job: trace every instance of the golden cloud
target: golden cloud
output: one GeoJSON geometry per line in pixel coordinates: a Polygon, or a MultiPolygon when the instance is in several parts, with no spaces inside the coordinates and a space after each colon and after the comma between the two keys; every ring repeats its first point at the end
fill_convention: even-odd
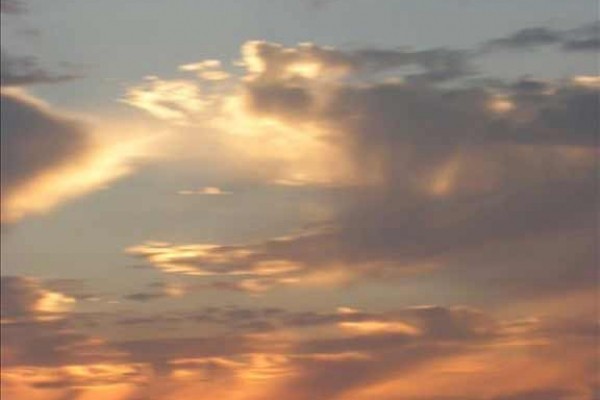
{"type": "Polygon", "coordinates": [[[161,134],[132,123],[106,123],[94,125],[83,120],[54,111],[46,104],[21,91],[3,89],[3,155],[3,181],[1,223],[15,223],[27,215],[44,213],[64,202],[103,188],[113,181],[131,172],[136,162],[150,156],[153,143],[161,134]]]}

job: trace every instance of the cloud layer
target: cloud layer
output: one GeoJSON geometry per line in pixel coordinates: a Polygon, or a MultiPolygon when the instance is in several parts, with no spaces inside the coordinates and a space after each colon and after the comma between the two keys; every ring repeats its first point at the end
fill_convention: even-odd
{"type": "MultiPolygon", "coordinates": [[[[153,87],[171,84],[156,77],[151,83],[131,89],[125,101],[169,121],[169,112],[156,113],[154,105],[182,111],[172,123],[218,130],[226,151],[240,151],[258,178],[269,184],[331,187],[344,195],[334,218],[287,236],[240,244],[146,242],[126,250],[169,276],[178,276],[190,295],[216,290],[232,290],[268,297],[273,293],[299,293],[307,286],[327,288],[370,282],[403,283],[431,281],[434,290],[444,293],[468,293],[503,313],[517,313],[523,318],[505,319],[465,306],[418,306],[387,312],[366,312],[342,306],[336,313],[311,312],[295,313],[280,309],[208,309],[196,314],[180,314],[165,324],[186,327],[190,319],[227,333],[249,332],[229,350],[254,357],[211,359],[210,363],[239,372],[226,376],[260,376],[259,383],[238,380],[245,393],[214,388],[220,397],[239,399],[269,398],[362,400],[367,399],[446,399],[497,400],[534,398],[587,399],[597,395],[596,369],[590,352],[598,327],[592,323],[595,305],[597,187],[598,77],[582,76],[548,82],[529,77],[513,82],[475,79],[472,54],[442,50],[431,52],[393,51],[346,51],[306,44],[290,47],[264,42],[247,42],[242,48],[243,77],[215,84],[204,78],[177,81],[188,89],[174,103],[162,102],[153,87]],[[286,351],[264,354],[260,340],[286,351]],[[568,357],[575,369],[565,371],[560,357],[568,357]],[[145,92],[157,96],[149,103],[138,101],[145,92]],[[278,166],[265,172],[260,165],[266,161],[278,166]],[[203,101],[203,108],[187,107],[203,101]]],[[[180,376],[206,376],[207,357],[216,357],[212,350],[201,350],[198,359],[178,362],[180,376]]],[[[153,344],[138,341],[123,344],[130,351],[148,356],[153,344]]],[[[151,325],[152,317],[121,319],[125,327],[151,325]]],[[[191,350],[193,341],[169,341],[174,352],[191,350]]],[[[186,396],[198,389],[178,387],[186,396]]],[[[221,376],[208,378],[208,382],[221,382],[221,376]]]]}
{"type": "MultiPolygon", "coordinates": [[[[559,316],[501,321],[479,310],[465,307],[416,306],[381,312],[365,311],[344,307],[332,312],[293,312],[280,308],[208,308],[181,316],[186,324],[197,324],[203,334],[193,336],[154,338],[142,340],[102,340],[76,331],[69,325],[84,316],[70,313],[65,308],[57,319],[35,318],[2,322],[2,389],[4,394],[17,398],[87,399],[96,398],[121,399],[191,399],[201,393],[228,399],[255,400],[270,398],[359,400],[372,398],[393,399],[426,399],[457,398],[479,400],[523,398],[550,395],[557,399],[592,399],[595,383],[593,346],[598,327],[588,319],[589,314],[571,313],[559,316]],[[210,326],[216,324],[221,330],[212,334],[210,326]]],[[[2,315],[40,316],[39,301],[50,293],[40,281],[19,277],[2,279],[3,294],[2,315]]]]}
{"type": "MultiPolygon", "coordinates": [[[[121,101],[144,111],[181,135],[168,138],[183,141],[181,148],[204,139],[234,173],[239,181],[294,190],[301,186],[337,196],[336,208],[328,218],[286,235],[241,243],[150,241],[132,245],[124,251],[156,270],[159,281],[141,288],[115,289],[113,301],[99,296],[69,293],[69,281],[49,281],[23,276],[1,277],[2,393],[13,399],[100,400],[153,400],[210,398],[232,400],[288,399],[293,400],[511,400],[527,399],[588,400],[598,396],[597,336],[597,182],[599,77],[582,75],[549,82],[530,77],[511,82],[483,78],[476,64],[481,52],[551,45],[570,51],[594,48],[594,26],[564,32],[534,27],[487,43],[477,50],[339,49],[304,42],[293,47],[264,41],[249,41],[241,46],[240,60],[231,65],[213,59],[180,65],[178,79],[151,77],[129,88],[121,101]],[[372,306],[348,305],[333,289],[362,285],[372,306]],[[412,284],[419,293],[418,302],[383,302],[390,286],[399,292],[412,284]],[[327,305],[302,304],[307,292],[331,295],[327,305]],[[251,306],[232,305],[247,294],[254,296],[251,306]]],[[[148,132],[129,141],[119,129],[113,137],[106,126],[58,110],[13,86],[61,81],[38,68],[33,60],[8,57],[2,92],[2,222],[11,224],[100,188],[131,170],[131,161],[146,153],[148,132]]],[[[184,195],[237,196],[226,182],[179,192],[184,195]]],[[[2,12],[16,12],[15,2],[2,1],[2,12]]]]}

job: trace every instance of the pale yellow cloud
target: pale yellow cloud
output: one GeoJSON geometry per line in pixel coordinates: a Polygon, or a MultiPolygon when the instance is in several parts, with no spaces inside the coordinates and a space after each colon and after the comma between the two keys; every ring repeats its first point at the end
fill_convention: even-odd
{"type": "Polygon", "coordinates": [[[129,89],[124,97],[124,102],[147,112],[158,118],[180,125],[191,125],[200,130],[218,133],[219,150],[246,168],[250,166],[254,176],[276,184],[297,186],[310,184],[335,186],[353,184],[365,175],[364,171],[357,170],[350,162],[344,149],[335,144],[337,132],[318,122],[310,119],[290,121],[276,115],[262,115],[255,110],[252,97],[246,90],[246,86],[271,82],[278,83],[301,78],[299,89],[310,88],[315,101],[325,101],[335,82],[344,75],[349,68],[344,61],[334,68],[321,53],[322,49],[311,44],[301,44],[298,50],[262,42],[249,42],[243,46],[241,64],[246,70],[246,76],[237,79],[229,86],[206,87],[202,81],[208,79],[219,80],[224,77],[219,60],[208,60],[181,66],[180,70],[199,73],[199,80],[165,80],[154,77],[147,78],[145,83],[129,89]],[[274,55],[272,60],[267,49],[271,47],[282,57],[274,55]]]}
{"type": "Polygon", "coordinates": [[[230,74],[222,70],[221,66],[221,62],[218,60],[205,60],[197,63],[193,63],[182,65],[179,68],[181,71],[192,72],[196,73],[198,78],[203,80],[210,81],[222,81],[228,79],[230,76],[230,74]]]}
{"type": "Polygon", "coordinates": [[[200,88],[193,82],[182,80],[176,80],[168,81],[159,79],[156,77],[147,77],[145,83],[137,87],[129,89],[127,95],[122,101],[145,111],[158,118],[172,122],[179,125],[186,125],[192,123],[196,117],[202,114],[207,109],[207,101],[203,98],[200,88]]]}
{"type": "MultiPolygon", "coordinates": [[[[398,67],[417,66],[425,70],[419,79],[436,79],[427,74],[453,76],[452,70],[443,72],[437,68],[451,68],[461,55],[446,51],[412,52],[375,50],[347,51],[306,43],[291,47],[263,41],[251,41],[242,45],[239,66],[244,69],[240,77],[234,78],[227,85],[205,86],[203,79],[175,80],[153,78],[144,84],[129,89],[123,101],[175,124],[193,125],[219,143],[219,151],[228,156],[243,175],[251,171],[253,178],[281,185],[365,186],[374,190],[390,184],[437,197],[501,189],[506,183],[507,158],[518,157],[522,145],[533,144],[536,153],[550,151],[554,145],[579,146],[581,140],[589,143],[588,120],[570,130],[544,125],[544,109],[555,103],[556,118],[572,123],[570,104],[579,94],[573,87],[583,90],[597,89],[595,76],[581,76],[555,84],[527,81],[521,88],[505,89],[478,87],[471,90],[455,91],[429,86],[416,86],[410,76],[397,75],[398,83],[391,83],[389,75],[377,79],[377,71],[394,72],[398,67]],[[527,85],[539,88],[539,102],[524,94],[527,85]],[[486,159],[486,153],[499,153],[495,147],[502,147],[503,156],[486,159]],[[437,117],[428,118],[432,110],[445,110],[437,117]],[[451,93],[454,97],[452,103],[445,99],[451,93]]],[[[181,66],[181,70],[190,72],[221,71],[222,63],[217,60],[208,60],[181,66]]],[[[546,169],[540,162],[520,159],[524,166],[514,169],[546,169]]]]}
{"type": "Polygon", "coordinates": [[[25,321],[53,321],[64,319],[76,304],[76,300],[72,297],[60,292],[47,289],[40,280],[32,277],[24,277],[16,276],[14,277],[2,277],[1,281],[2,297],[1,308],[2,324],[10,324],[19,323],[25,321]]]}
{"type": "Polygon", "coordinates": [[[591,88],[600,89],[600,76],[584,75],[580,75],[582,76],[576,76],[572,79],[575,84],[578,85],[585,87],[591,88]]]}
{"type": "Polygon", "coordinates": [[[233,193],[214,186],[209,186],[198,189],[190,190],[181,190],[176,193],[183,195],[205,195],[212,196],[229,195],[233,193]]]}
{"type": "Polygon", "coordinates": [[[418,335],[421,331],[415,327],[403,322],[389,321],[365,320],[364,321],[350,322],[340,322],[338,326],[342,329],[358,333],[366,334],[385,333],[404,333],[410,335],[418,335]]]}

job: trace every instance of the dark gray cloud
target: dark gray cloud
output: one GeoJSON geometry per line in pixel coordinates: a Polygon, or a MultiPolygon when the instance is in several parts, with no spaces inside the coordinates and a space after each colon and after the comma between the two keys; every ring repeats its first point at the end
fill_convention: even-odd
{"type": "Polygon", "coordinates": [[[18,88],[3,88],[0,94],[1,107],[0,168],[2,200],[1,207],[1,216],[3,229],[27,216],[46,212],[68,200],[105,186],[109,182],[130,171],[129,161],[145,151],[145,144],[130,142],[132,146],[128,152],[115,153],[114,149],[121,144],[111,140],[110,136],[95,135],[97,126],[85,120],[54,109],[18,88]]]}
{"type": "MultiPolygon", "coordinates": [[[[314,95],[314,80],[288,79],[280,54],[304,57],[302,48],[288,53],[276,46],[263,49],[264,67],[255,79],[244,83],[245,100],[251,113],[259,118],[271,118],[301,131],[307,121],[331,133],[329,139],[348,154],[358,174],[376,174],[378,183],[344,189],[343,210],[329,223],[293,237],[248,244],[202,248],[193,256],[174,245],[140,247],[131,251],[168,272],[180,267],[179,272],[192,275],[195,270],[229,277],[216,281],[212,287],[258,292],[324,271],[334,272],[341,264],[352,278],[402,276],[422,266],[470,266],[459,274],[461,279],[484,278],[483,270],[493,271],[486,278],[498,277],[494,269],[509,277],[519,277],[521,295],[588,286],[594,271],[594,255],[588,245],[594,237],[594,220],[596,199],[594,157],[597,146],[598,118],[598,87],[575,81],[545,83],[531,79],[498,86],[474,85],[454,89],[418,82],[357,84],[347,83],[324,88],[326,101],[314,95]],[[161,252],[168,256],[168,266],[154,260],[161,252]],[[578,260],[568,265],[561,261],[569,253],[578,260]],[[563,245],[556,245],[556,237],[570,235],[563,245]],[[507,251],[515,256],[510,260],[500,254],[507,251]],[[504,267],[498,265],[498,258],[510,263],[504,267]],[[528,264],[526,259],[540,261],[528,264]]],[[[323,74],[339,69],[339,62],[329,60],[323,74]]],[[[308,54],[320,53],[322,49],[311,47],[308,54]]],[[[321,61],[332,55],[326,49],[321,61]]],[[[507,278],[503,283],[517,289],[507,278]]],[[[472,289],[483,287],[480,279],[472,289]]]]}
{"type": "Polygon", "coordinates": [[[42,295],[41,289],[39,285],[34,279],[14,276],[3,276],[0,280],[0,307],[2,319],[8,318],[9,319],[27,317],[35,315],[35,305],[41,299],[42,295]]]}
{"type": "MultiPolygon", "coordinates": [[[[593,219],[596,199],[593,154],[598,138],[598,88],[563,82],[552,87],[552,93],[542,93],[542,85],[528,85],[526,92],[522,81],[516,90],[505,95],[515,112],[493,112],[494,97],[489,96],[485,87],[448,90],[418,85],[390,84],[342,88],[325,107],[310,104],[302,116],[343,134],[357,165],[364,171],[379,169],[384,188],[359,188],[354,192],[355,200],[336,222],[339,228],[327,229],[323,233],[303,236],[294,241],[285,240],[266,243],[249,258],[267,254],[275,259],[303,261],[305,265],[324,265],[333,259],[345,265],[365,265],[373,261],[400,268],[418,264],[424,261],[449,260],[449,255],[469,251],[477,253],[495,243],[515,241],[542,234],[553,234],[582,228],[593,238],[593,219]],[[452,193],[439,197],[428,197],[423,191],[423,185],[435,170],[455,174],[452,193]],[[567,155],[572,146],[581,147],[583,163],[575,162],[567,155]]],[[[588,253],[579,275],[580,284],[590,277],[593,254],[588,253]]],[[[286,118],[288,114],[266,107],[262,109],[254,107],[256,113],[276,118],[286,118]]],[[[491,262],[498,254],[489,253],[491,262]]],[[[247,92],[253,96],[253,86],[247,92]]],[[[584,234],[580,239],[587,245],[584,234]]]]}
{"type": "Polygon", "coordinates": [[[525,28],[507,36],[489,41],[483,47],[489,49],[497,49],[501,48],[510,49],[530,49],[542,46],[546,46],[555,45],[566,51],[597,51],[600,47],[600,23],[594,22],[574,29],[566,30],[559,30],[546,27],[539,27],[525,28]]]}
{"type": "Polygon", "coordinates": [[[1,97],[3,111],[1,121],[2,137],[2,183],[3,193],[9,192],[14,188],[51,167],[58,166],[85,151],[88,145],[83,126],[80,122],[57,115],[28,99],[9,94],[3,93],[1,97]]]}
{"type": "Polygon", "coordinates": [[[366,74],[373,74],[387,72],[394,72],[405,75],[408,80],[443,81],[466,76],[473,73],[474,69],[471,63],[474,54],[469,51],[441,48],[427,50],[397,49],[360,49],[352,51],[344,51],[332,48],[319,46],[310,43],[300,45],[295,49],[287,49],[278,44],[266,42],[250,42],[245,45],[246,52],[261,61],[263,69],[254,81],[263,84],[279,82],[286,80],[293,84],[302,74],[301,69],[290,74],[290,66],[294,70],[294,66],[311,65],[316,66],[325,73],[348,72],[366,74]],[[405,71],[417,68],[417,72],[407,72],[405,71]]]}
{"type": "Polygon", "coordinates": [[[113,160],[108,159],[109,146],[117,146],[105,137],[95,136],[93,125],[84,120],[53,109],[48,105],[17,88],[4,88],[0,95],[2,109],[1,120],[0,175],[2,179],[2,222],[4,227],[17,222],[26,216],[45,212],[67,200],[94,190],[129,170],[125,163],[131,153],[113,160]]]}
{"type": "Polygon", "coordinates": [[[365,49],[353,52],[350,56],[356,66],[361,70],[372,72],[383,71],[391,69],[398,69],[404,66],[416,66],[422,69],[422,73],[410,74],[407,76],[407,80],[424,81],[445,81],[470,75],[476,72],[471,63],[473,55],[467,51],[442,48],[422,51],[365,49]]]}
{"type": "Polygon", "coordinates": [[[566,40],[563,41],[562,46],[563,49],[569,51],[589,51],[594,52],[600,50],[600,22],[594,22],[575,29],[568,32],[566,40]]]}
{"type": "MultiPolygon", "coordinates": [[[[2,48],[0,56],[0,85],[4,87],[23,86],[28,85],[57,83],[76,79],[82,76],[76,73],[53,73],[46,70],[35,56],[27,56],[14,54],[6,50],[5,45],[10,48],[10,39],[2,41],[2,48]]],[[[0,7],[0,12],[5,15],[10,16],[23,14],[27,12],[26,1],[16,0],[1,0],[0,7]]],[[[14,32],[18,35],[30,37],[34,36],[37,37],[41,34],[37,29],[28,27],[14,29],[14,32]]],[[[10,38],[10,33],[5,35],[10,38]]]]}
{"type": "Polygon", "coordinates": [[[86,128],[80,121],[57,114],[38,101],[20,94],[6,92],[2,92],[1,97],[2,114],[1,121],[1,163],[2,193],[3,203],[7,203],[7,199],[24,186],[51,170],[65,166],[86,156],[92,147],[86,128]]]}
{"type": "Polygon", "coordinates": [[[72,80],[80,77],[75,74],[57,74],[51,73],[40,67],[38,62],[34,56],[19,56],[11,54],[3,49],[1,55],[1,61],[0,84],[5,87],[16,86],[21,86],[37,84],[57,83],[72,80]]]}
{"type": "Polygon", "coordinates": [[[161,292],[138,292],[127,295],[123,297],[128,300],[136,301],[141,302],[145,302],[153,300],[162,298],[167,297],[167,295],[161,292]]]}
{"type": "Polygon", "coordinates": [[[558,31],[543,27],[536,27],[532,28],[526,28],[518,31],[506,37],[493,40],[489,43],[493,46],[511,48],[526,48],[559,43],[561,40],[561,35],[558,31]]]}

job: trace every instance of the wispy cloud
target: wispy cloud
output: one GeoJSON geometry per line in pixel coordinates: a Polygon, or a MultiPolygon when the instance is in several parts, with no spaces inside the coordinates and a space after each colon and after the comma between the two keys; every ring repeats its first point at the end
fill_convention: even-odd
{"type": "MultiPolygon", "coordinates": [[[[458,398],[501,399],[553,393],[585,398],[593,394],[594,369],[592,348],[597,327],[588,318],[573,311],[553,317],[499,320],[481,311],[465,307],[419,306],[379,312],[344,308],[333,312],[294,312],[276,308],[262,309],[208,308],[194,318],[205,327],[212,323],[222,324],[231,328],[230,332],[206,333],[202,336],[153,338],[141,340],[104,340],[68,330],[57,321],[35,320],[26,324],[3,324],[2,361],[3,393],[16,397],[69,396],[73,393],[94,398],[103,393],[111,399],[152,397],[159,400],[171,398],[192,399],[200,391],[228,399],[253,400],[286,396],[299,400],[322,396],[343,400],[382,398],[399,395],[409,398],[435,399],[450,395],[458,398]],[[261,319],[271,327],[265,330],[253,330],[261,319]],[[488,380],[503,379],[504,385],[488,385],[488,380]],[[426,388],[414,382],[428,381],[426,388]]],[[[38,293],[45,290],[40,281],[12,277],[2,285],[22,288],[3,292],[3,314],[7,313],[6,305],[33,294],[32,301],[22,302],[33,306],[38,293]]],[[[64,314],[63,318],[78,319],[77,315],[64,314]]]]}
{"type": "Polygon", "coordinates": [[[556,46],[565,51],[587,51],[594,52],[600,49],[600,22],[586,24],[574,29],[564,30],[559,30],[541,26],[523,29],[504,37],[492,40],[487,43],[485,47],[491,50],[504,48],[505,49],[531,49],[543,46],[556,46]]]}
{"type": "Polygon", "coordinates": [[[209,186],[198,189],[188,190],[181,190],[176,193],[183,195],[198,195],[217,196],[228,195],[232,194],[232,192],[224,190],[218,187],[212,186],[209,186]]]}
{"type": "Polygon", "coordinates": [[[19,56],[8,53],[3,48],[1,56],[1,63],[0,84],[4,87],[9,87],[39,84],[57,83],[76,79],[82,77],[78,74],[72,73],[51,73],[39,66],[35,57],[29,56],[19,56]]]}
{"type": "Polygon", "coordinates": [[[150,143],[160,135],[146,132],[142,135],[111,140],[109,124],[105,123],[100,127],[83,119],[53,109],[48,105],[20,90],[12,89],[2,89],[2,222],[8,224],[16,222],[28,215],[43,213],[68,200],[102,188],[114,180],[130,172],[135,162],[150,154],[150,143]],[[98,130],[103,130],[102,135],[98,134],[98,130]]]}

